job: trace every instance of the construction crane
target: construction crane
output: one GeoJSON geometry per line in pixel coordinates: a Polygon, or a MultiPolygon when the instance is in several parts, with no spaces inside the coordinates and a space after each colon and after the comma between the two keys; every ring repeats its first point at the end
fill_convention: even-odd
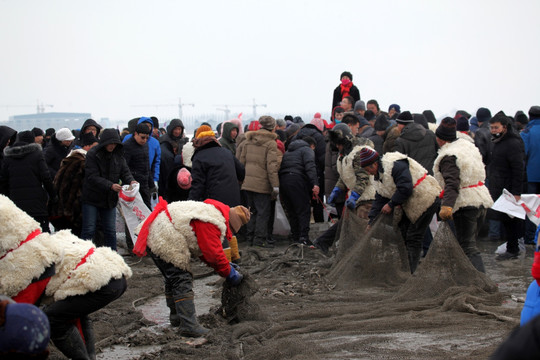
{"type": "Polygon", "coordinates": [[[255,98],[253,98],[253,105],[252,103],[253,111],[253,119],[257,119],[257,110],[256,112],[257,107],[267,107],[267,105],[265,104],[257,104],[255,98]]]}
{"type": "Polygon", "coordinates": [[[183,119],[183,107],[185,106],[189,106],[193,107],[196,106],[192,103],[182,103],[181,98],[179,98],[178,104],[160,104],[140,105],[133,105],[131,106],[138,107],[153,107],[157,108],[162,107],[172,107],[170,106],[178,107],[178,111],[179,119],[183,119]]]}
{"type": "Polygon", "coordinates": [[[13,108],[32,107],[36,107],[36,113],[39,114],[43,113],[45,112],[45,108],[50,107],[54,107],[54,105],[48,104],[44,104],[44,103],[37,100],[37,105],[4,105],[0,106],[6,109],[13,108]]]}
{"type": "MultiPolygon", "coordinates": [[[[235,107],[247,107],[249,106],[253,108],[253,118],[257,120],[257,107],[267,107],[267,105],[265,104],[257,104],[255,98],[253,98],[253,103],[249,105],[230,105],[230,106],[235,107]]],[[[216,110],[224,112],[226,120],[229,120],[229,117],[231,110],[229,109],[229,105],[213,105],[216,106],[221,106],[221,108],[216,108],[216,110]]]]}

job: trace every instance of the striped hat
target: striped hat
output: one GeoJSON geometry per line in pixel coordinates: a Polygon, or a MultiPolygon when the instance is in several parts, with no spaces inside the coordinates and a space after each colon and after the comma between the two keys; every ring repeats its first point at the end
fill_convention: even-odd
{"type": "Polygon", "coordinates": [[[359,156],[360,154],[360,164],[362,168],[366,167],[372,164],[378,160],[379,156],[379,155],[375,150],[368,148],[370,147],[365,147],[360,150],[359,156]]]}

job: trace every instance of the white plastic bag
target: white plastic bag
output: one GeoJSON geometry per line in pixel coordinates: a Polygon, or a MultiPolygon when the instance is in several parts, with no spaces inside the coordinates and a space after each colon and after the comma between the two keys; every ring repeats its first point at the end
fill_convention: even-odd
{"type": "Polygon", "coordinates": [[[137,239],[134,232],[137,226],[150,215],[151,211],[145,204],[139,192],[139,184],[134,185],[126,185],[122,186],[122,190],[119,195],[118,209],[124,220],[131,236],[131,239],[137,239]]]}
{"type": "MultiPolygon", "coordinates": [[[[526,247],[524,242],[524,238],[519,238],[518,241],[518,245],[520,253],[520,256],[524,256],[526,252],[526,247]]],[[[507,244],[506,242],[498,246],[498,247],[495,252],[497,254],[504,254],[507,250],[507,244]]]]}
{"type": "Polygon", "coordinates": [[[273,232],[274,235],[288,236],[290,232],[290,225],[284,211],[281,203],[278,196],[278,198],[276,201],[274,221],[273,232]]]}

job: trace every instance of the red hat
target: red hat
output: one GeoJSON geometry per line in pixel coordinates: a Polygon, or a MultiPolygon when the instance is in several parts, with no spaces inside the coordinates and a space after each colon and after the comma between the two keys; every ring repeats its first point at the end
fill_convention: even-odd
{"type": "Polygon", "coordinates": [[[181,168],[178,173],[177,176],[177,182],[179,187],[185,190],[187,190],[191,188],[191,184],[192,180],[191,173],[185,168],[181,168]]]}

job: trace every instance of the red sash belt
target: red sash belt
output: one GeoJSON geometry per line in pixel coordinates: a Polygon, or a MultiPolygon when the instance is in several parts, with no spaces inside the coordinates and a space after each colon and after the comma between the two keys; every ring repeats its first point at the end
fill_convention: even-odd
{"type": "Polygon", "coordinates": [[[154,208],[152,212],[146,219],[142,226],[137,238],[135,245],[133,249],[133,253],[140,257],[145,256],[146,254],[147,238],[149,234],[149,229],[152,223],[159,214],[164,211],[168,217],[171,222],[172,220],[167,207],[168,203],[159,196],[159,201],[154,208]]]}
{"type": "Polygon", "coordinates": [[[41,230],[39,229],[37,229],[35,230],[27,236],[27,238],[23,241],[15,248],[8,250],[5,254],[0,257],[0,261],[1,260],[11,252],[17,249],[26,243],[33,239],[40,234],[41,234],[41,230]]]}
{"type": "MultiPolygon", "coordinates": [[[[485,184],[481,181],[480,181],[476,184],[475,184],[463,187],[460,189],[462,189],[472,188],[482,186],[485,184]]],[[[442,199],[444,195],[444,189],[443,189],[438,197],[442,199]]]]}
{"type": "Polygon", "coordinates": [[[425,173],[422,177],[418,179],[416,183],[414,184],[413,189],[417,187],[423,180],[425,180],[428,174],[429,173],[425,173]]]}

